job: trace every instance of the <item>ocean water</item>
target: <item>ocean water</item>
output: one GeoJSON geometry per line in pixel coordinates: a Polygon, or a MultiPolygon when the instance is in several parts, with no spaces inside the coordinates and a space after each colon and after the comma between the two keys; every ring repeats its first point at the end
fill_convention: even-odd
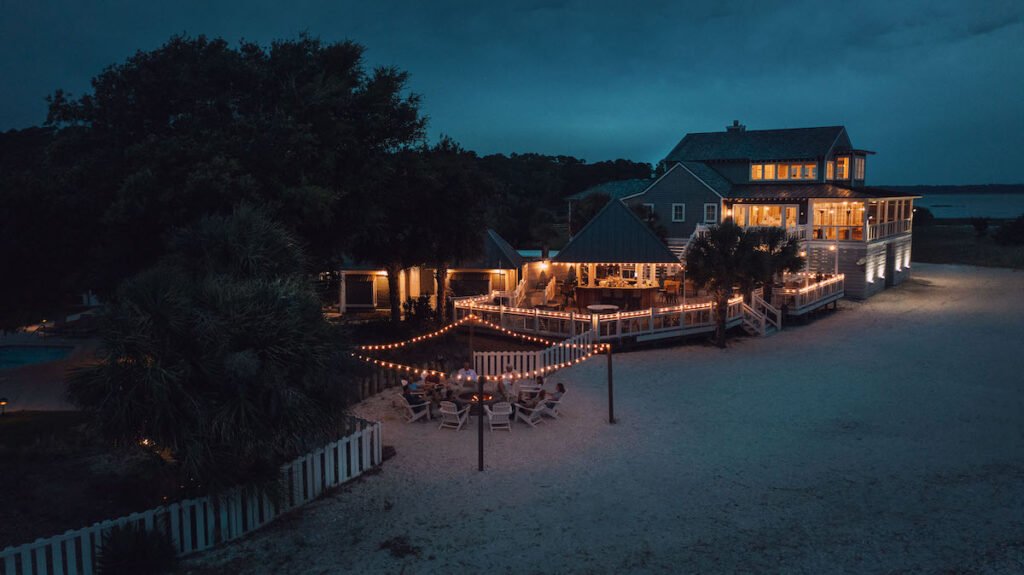
{"type": "Polygon", "coordinates": [[[936,218],[967,218],[972,217],[1013,218],[1024,214],[1024,194],[935,194],[915,200],[915,206],[923,206],[928,208],[936,218]]]}

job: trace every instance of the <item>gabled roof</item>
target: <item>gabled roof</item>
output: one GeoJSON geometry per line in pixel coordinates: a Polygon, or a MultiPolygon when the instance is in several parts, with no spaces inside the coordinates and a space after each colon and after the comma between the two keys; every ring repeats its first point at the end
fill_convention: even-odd
{"type": "Polygon", "coordinates": [[[458,264],[457,268],[480,269],[520,269],[526,260],[505,240],[493,229],[488,229],[485,236],[483,249],[480,256],[470,261],[458,264]]]}
{"type": "Polygon", "coordinates": [[[824,158],[846,129],[841,126],[767,130],[734,130],[721,132],[693,133],[687,134],[664,159],[672,162],[690,161],[765,160],[791,160],[824,158]]]}
{"type": "Polygon", "coordinates": [[[570,263],[679,263],[679,260],[647,225],[642,221],[621,201],[613,199],[580,230],[559,253],[554,261],[570,263]]]}
{"type": "Polygon", "coordinates": [[[633,179],[612,181],[596,185],[578,193],[566,197],[566,201],[578,201],[595,194],[603,194],[607,195],[613,199],[618,199],[641,192],[649,186],[654,180],[644,178],[642,179],[633,179]]]}
{"type": "Polygon", "coordinates": [[[692,161],[683,161],[682,164],[701,180],[721,196],[727,196],[732,186],[730,182],[715,170],[704,163],[692,161]]]}
{"type": "Polygon", "coordinates": [[[921,196],[910,193],[895,191],[872,187],[859,187],[853,188],[826,183],[805,184],[772,184],[738,185],[733,187],[726,199],[744,200],[748,199],[765,200],[783,200],[821,198],[856,199],[868,199],[894,197],[907,198],[921,196]]]}

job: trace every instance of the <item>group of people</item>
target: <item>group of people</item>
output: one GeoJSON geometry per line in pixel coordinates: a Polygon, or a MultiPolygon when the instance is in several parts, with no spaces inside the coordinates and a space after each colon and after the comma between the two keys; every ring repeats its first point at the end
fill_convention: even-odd
{"type": "Polygon", "coordinates": [[[508,402],[532,408],[544,401],[552,408],[565,392],[564,383],[557,383],[554,391],[544,390],[544,376],[537,375],[532,385],[523,385],[523,376],[508,365],[500,376],[496,378],[493,385],[483,376],[478,375],[467,361],[459,370],[447,378],[435,372],[424,372],[418,380],[413,381],[402,379],[402,394],[412,407],[429,402],[451,401],[461,409],[465,402],[458,397],[460,393],[468,391],[477,391],[482,382],[485,393],[492,393],[508,402]]]}

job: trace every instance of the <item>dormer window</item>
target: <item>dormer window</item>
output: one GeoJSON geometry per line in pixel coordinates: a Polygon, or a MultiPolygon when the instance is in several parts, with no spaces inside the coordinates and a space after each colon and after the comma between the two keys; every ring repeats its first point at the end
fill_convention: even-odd
{"type": "Polygon", "coordinates": [[[859,180],[865,180],[865,164],[866,162],[864,157],[855,157],[854,164],[854,179],[859,180]]]}
{"type": "Polygon", "coordinates": [[[850,172],[849,171],[850,157],[838,157],[835,162],[835,179],[840,180],[844,180],[849,179],[850,172]]]}
{"type": "Polygon", "coordinates": [[[786,163],[752,163],[750,177],[751,181],[773,180],[813,180],[817,178],[817,165],[813,163],[795,162],[790,162],[786,163]]]}

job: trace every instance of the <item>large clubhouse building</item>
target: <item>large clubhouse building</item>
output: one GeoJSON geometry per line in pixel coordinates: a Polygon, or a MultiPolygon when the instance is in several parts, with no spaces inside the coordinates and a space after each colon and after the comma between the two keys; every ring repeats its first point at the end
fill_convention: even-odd
{"type": "Polygon", "coordinates": [[[872,152],[854,147],[844,126],[767,130],[748,130],[737,121],[722,132],[688,133],[660,163],[658,179],[613,182],[598,186],[570,198],[570,203],[593,193],[604,193],[632,207],[643,206],[667,231],[667,244],[681,257],[690,238],[707,226],[732,218],[739,226],[775,226],[784,228],[804,240],[809,272],[844,273],[846,296],[865,299],[888,286],[901,284],[909,275],[911,248],[912,195],[866,186],[867,158],[872,152]]]}

